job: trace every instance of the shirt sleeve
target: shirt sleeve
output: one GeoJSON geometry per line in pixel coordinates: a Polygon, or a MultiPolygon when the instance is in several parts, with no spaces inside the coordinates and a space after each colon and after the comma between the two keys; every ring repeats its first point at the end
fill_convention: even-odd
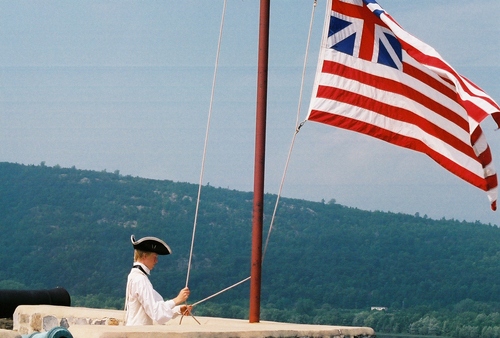
{"type": "Polygon", "coordinates": [[[154,290],[152,285],[148,278],[144,276],[133,285],[133,291],[137,296],[138,301],[140,302],[146,314],[155,321],[160,324],[164,324],[171,319],[176,317],[180,312],[180,307],[175,305],[173,300],[164,301],[161,295],[155,290],[154,290]]]}

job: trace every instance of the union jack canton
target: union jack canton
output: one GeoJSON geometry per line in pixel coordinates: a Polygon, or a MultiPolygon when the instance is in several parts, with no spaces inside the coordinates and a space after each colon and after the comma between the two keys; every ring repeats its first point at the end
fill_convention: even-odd
{"type": "Polygon", "coordinates": [[[374,1],[352,0],[341,0],[334,2],[331,15],[328,36],[328,43],[330,48],[343,53],[369,61],[381,64],[402,70],[402,48],[400,43],[389,28],[378,18],[383,11],[379,10],[373,13],[367,6],[367,3],[374,3],[374,1]]]}

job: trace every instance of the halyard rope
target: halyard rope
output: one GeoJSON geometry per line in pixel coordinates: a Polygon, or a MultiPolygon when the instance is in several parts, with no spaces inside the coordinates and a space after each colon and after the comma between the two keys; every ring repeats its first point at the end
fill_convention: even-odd
{"type": "Polygon", "coordinates": [[[262,261],[264,261],[265,253],[266,253],[276,214],[284,183],[288,167],[296,137],[302,126],[304,125],[305,121],[299,124],[300,115],[302,102],[303,90],[307,65],[310,42],[311,37],[315,11],[317,4],[317,0],[314,0],[311,16],[305,54],[303,66],[301,83],[299,96],[299,100],[297,109],[296,122],[296,126],[295,131],[293,135],[286,162],[276,201],[267,236],[263,251],[262,257],[262,261]]]}
{"type": "Polygon", "coordinates": [[[204,170],[206,158],[206,154],[209,134],[211,117],[213,108],[213,101],[215,89],[220,52],[224,22],[227,0],[224,0],[219,35],[216,57],[214,71],[211,94],[208,117],[203,152],[201,170],[199,182],[198,193],[196,204],[191,244],[189,257],[188,266],[185,286],[188,287],[191,266],[193,253],[194,244],[200,200],[201,191],[203,180],[204,170]]]}

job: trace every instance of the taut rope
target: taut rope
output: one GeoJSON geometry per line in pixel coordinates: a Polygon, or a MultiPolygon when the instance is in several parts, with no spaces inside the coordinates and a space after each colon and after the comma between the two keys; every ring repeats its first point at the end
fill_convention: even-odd
{"type": "Polygon", "coordinates": [[[224,23],[227,0],[224,0],[222,14],[216,57],[212,86],[211,94],[208,117],[205,138],[202,161],[199,183],[195,214],[194,221],[191,244],[188,265],[186,280],[185,286],[188,287],[188,285],[192,260],[194,244],[200,200],[206,157],[206,153],[208,142],[210,126],[211,118],[213,107],[213,101],[219,61],[221,43],[222,39],[222,35],[224,23]]]}
{"type": "Polygon", "coordinates": [[[314,0],[311,16],[305,54],[303,66],[301,84],[300,89],[299,100],[297,109],[296,122],[296,127],[291,143],[285,166],[276,201],[268,233],[264,247],[263,251],[262,260],[263,261],[266,253],[276,214],[284,183],[288,167],[295,141],[296,136],[305,122],[305,120],[299,124],[300,115],[302,102],[303,92],[309,49],[312,30],[314,19],[315,10],[317,5],[317,0],[314,0]]]}

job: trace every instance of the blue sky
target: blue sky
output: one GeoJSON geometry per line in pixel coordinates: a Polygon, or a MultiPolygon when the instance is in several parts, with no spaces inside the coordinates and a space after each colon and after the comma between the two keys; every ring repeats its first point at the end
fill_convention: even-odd
{"type": "MultiPolygon", "coordinates": [[[[125,175],[197,183],[199,179],[223,1],[60,1],[0,1],[0,161],[68,167],[112,172],[116,170],[125,175]]],[[[362,209],[426,215],[430,217],[485,222],[500,225],[500,212],[492,212],[485,193],[450,174],[424,155],[351,132],[308,122],[297,136],[282,196],[317,201],[334,199],[341,204],[362,209]]],[[[253,185],[253,169],[258,20],[259,3],[255,0],[229,0],[227,5],[204,178],[204,184],[251,192],[253,185]]],[[[480,86],[498,102],[500,98],[500,62],[498,57],[500,38],[500,2],[496,0],[476,2],[458,0],[422,1],[380,0],[380,4],[408,31],[435,48],[457,70],[480,86]]],[[[313,0],[271,0],[271,24],[266,177],[266,192],[277,193],[294,130],[306,42],[313,0]]],[[[324,0],[319,0],[316,10],[300,119],[306,116],[318,52],[326,5],[324,0]]],[[[483,125],[497,165],[500,169],[500,136],[491,120],[483,125]]]]}

